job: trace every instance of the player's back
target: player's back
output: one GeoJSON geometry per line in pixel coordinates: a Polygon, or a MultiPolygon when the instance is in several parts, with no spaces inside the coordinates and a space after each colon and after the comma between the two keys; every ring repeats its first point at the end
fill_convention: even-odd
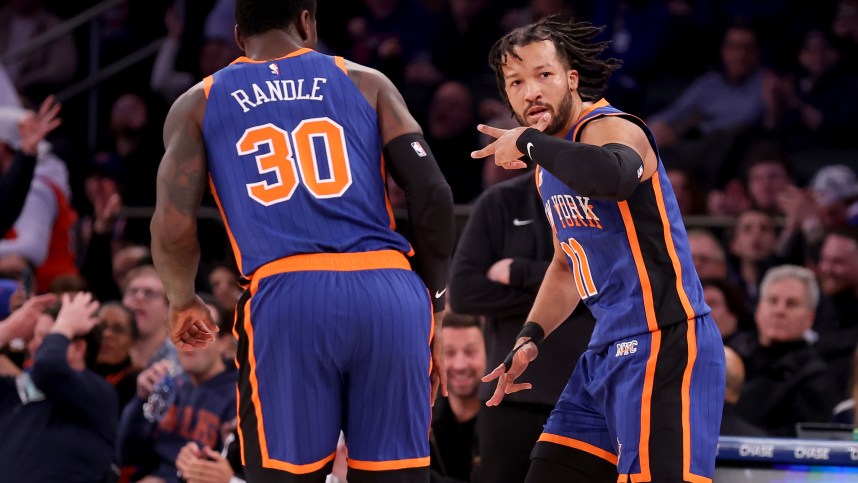
{"type": "Polygon", "coordinates": [[[205,81],[207,101],[203,130],[213,191],[223,214],[242,275],[248,275],[265,263],[295,254],[359,252],[390,249],[406,252],[410,249],[406,240],[395,232],[391,209],[387,202],[377,114],[348,76],[342,59],[323,55],[309,49],[301,49],[279,59],[261,62],[240,58],[205,81]]]}

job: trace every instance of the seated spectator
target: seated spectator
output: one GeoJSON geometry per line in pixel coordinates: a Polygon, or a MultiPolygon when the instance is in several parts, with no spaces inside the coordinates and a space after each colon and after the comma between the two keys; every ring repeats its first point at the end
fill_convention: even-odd
{"type": "Polygon", "coordinates": [[[131,352],[132,361],[135,366],[141,368],[148,368],[155,362],[166,358],[177,363],[176,348],[168,337],[168,316],[169,306],[163,284],[153,265],[143,265],[130,271],[128,275],[128,284],[123,296],[122,303],[132,311],[138,324],[139,336],[131,352]]]}
{"type": "Polygon", "coordinates": [[[817,349],[830,366],[833,376],[845,393],[851,372],[852,353],[858,342],[858,228],[848,227],[829,233],[823,242],[818,269],[821,291],[827,298],[834,313],[834,323],[822,325],[816,328],[820,338],[815,345],[817,349]]]}
{"type": "Polygon", "coordinates": [[[735,344],[743,342],[747,334],[752,331],[753,323],[749,314],[746,296],[740,288],[726,280],[712,279],[701,279],[705,302],[711,309],[711,315],[721,334],[724,345],[731,347],[735,344]]]}
{"type": "Polygon", "coordinates": [[[778,201],[779,196],[792,182],[792,166],[782,148],[776,143],[764,141],[759,141],[751,148],[746,156],[747,160],[744,168],[747,190],[754,208],[773,215],[782,214],[778,201]]]}
{"type": "Polygon", "coordinates": [[[858,179],[852,169],[844,165],[835,165],[825,167],[819,170],[811,181],[810,186],[819,207],[819,221],[827,230],[847,225],[858,226],[858,179]]]}
{"type": "Polygon", "coordinates": [[[93,371],[105,378],[114,388],[119,398],[119,411],[129,402],[136,392],[136,380],[141,370],[132,364],[130,352],[139,336],[137,323],[131,310],[118,302],[109,302],[102,305],[98,313],[103,332],[101,347],[93,371]]]}
{"type": "Polygon", "coordinates": [[[696,229],[688,231],[688,239],[693,262],[698,275],[702,279],[706,278],[710,279],[727,280],[728,270],[725,251],[717,239],[710,231],[702,229],[696,229]]]}
{"type": "Polygon", "coordinates": [[[854,92],[858,86],[858,78],[847,71],[841,63],[842,54],[837,47],[838,42],[831,32],[820,29],[811,29],[806,34],[797,56],[799,70],[768,84],[771,91],[768,95],[772,100],[771,116],[766,121],[768,128],[775,129],[790,141],[793,146],[807,147],[855,145],[855,138],[851,135],[858,127],[858,101],[852,96],[843,96],[843,92],[854,92]]]}
{"type": "Polygon", "coordinates": [[[204,348],[198,348],[193,351],[182,351],[179,355],[179,362],[184,372],[184,376],[179,376],[169,395],[171,401],[162,415],[154,414],[151,422],[146,417],[144,405],[152,393],[155,385],[168,374],[170,361],[159,361],[141,373],[137,381],[137,393],[123,410],[119,428],[118,445],[119,462],[124,466],[134,465],[138,469],[134,478],[155,477],[170,483],[178,483],[176,461],[181,449],[189,442],[217,451],[223,447],[224,439],[220,430],[222,425],[236,418],[236,371],[226,369],[217,344],[210,344],[204,348]]]}
{"type": "MultiPolygon", "coordinates": [[[[75,255],[71,238],[71,230],[78,217],[70,202],[71,192],[66,164],[50,152],[52,146],[44,140],[34,143],[30,139],[27,145],[36,145],[36,162],[34,176],[21,212],[12,229],[5,233],[5,239],[0,240],[0,267],[8,264],[8,258],[21,257],[36,269],[37,290],[44,292],[48,290],[54,278],[64,274],[76,274],[75,255]]],[[[4,172],[12,166],[16,150],[22,147],[23,139],[18,128],[19,123],[33,114],[23,109],[5,108],[0,111],[0,168],[4,172]]],[[[48,115],[56,116],[59,107],[53,107],[50,112],[40,112],[37,119],[41,122],[48,122],[48,115]]],[[[56,125],[53,121],[48,124],[33,128],[41,131],[40,139],[56,125]]],[[[27,137],[32,138],[32,132],[27,137]]]]}
{"type": "Polygon", "coordinates": [[[737,23],[727,28],[721,48],[722,71],[706,74],[693,82],[673,104],[650,119],[650,127],[661,147],[667,147],[677,143],[692,132],[705,135],[721,130],[757,124],[762,120],[765,107],[763,96],[763,72],[760,66],[758,41],[756,33],[746,24],[737,23]]]}
{"type": "Polygon", "coordinates": [[[794,437],[796,433],[795,424],[799,422],[827,422],[840,394],[839,387],[832,378],[827,365],[815,349],[805,339],[805,333],[811,329],[820,294],[813,273],[806,268],[790,265],[784,265],[769,270],[762,281],[760,299],[755,316],[758,332],[757,344],[741,356],[746,360],[747,379],[738,404],[739,414],[749,422],[776,436],[794,437]]]}
{"type": "MultiPolygon", "coordinates": [[[[682,216],[697,215],[705,214],[705,193],[695,180],[689,171],[678,169],[667,169],[667,175],[670,183],[673,188],[682,216]]],[[[495,124],[488,124],[493,126],[495,124]]]]}
{"type": "Polygon", "coordinates": [[[763,274],[768,267],[774,265],[773,256],[777,240],[775,230],[774,219],[767,213],[756,210],[748,210],[739,215],[732,230],[729,251],[733,264],[733,271],[736,275],[751,304],[755,305],[758,294],[758,286],[763,274]]]}
{"type": "Polygon", "coordinates": [[[224,263],[214,265],[209,273],[208,280],[213,295],[220,310],[228,310],[234,312],[238,300],[242,293],[238,283],[238,272],[232,264],[224,263]]]}
{"type": "Polygon", "coordinates": [[[433,452],[431,459],[433,470],[443,476],[458,481],[480,481],[472,477],[478,470],[474,462],[479,461],[475,427],[481,404],[477,391],[481,383],[480,378],[486,373],[486,354],[483,333],[478,317],[449,313],[445,318],[443,328],[443,339],[449,398],[439,398],[433,409],[431,441],[433,452]]]}
{"type": "MultiPolygon", "coordinates": [[[[5,376],[0,379],[0,427],[4,440],[0,453],[4,481],[84,481],[97,482],[108,481],[114,454],[118,416],[118,406],[115,392],[104,379],[89,370],[99,350],[100,332],[96,315],[98,305],[89,294],[79,294],[73,297],[65,295],[56,322],[51,321],[49,332],[36,349],[32,367],[17,377],[5,376]]],[[[22,329],[15,337],[27,336],[22,329]]]]}
{"type": "Polygon", "coordinates": [[[781,234],[779,251],[786,256],[793,258],[803,255],[807,260],[815,260],[825,235],[829,231],[852,224],[858,224],[858,180],[853,170],[844,165],[834,165],[822,168],[815,174],[810,183],[810,189],[805,191],[794,187],[788,187],[781,195],[779,202],[787,218],[785,227],[781,234]]]}
{"type": "Polygon", "coordinates": [[[725,347],[726,377],[725,400],[720,431],[720,435],[762,437],[768,436],[763,430],[745,421],[736,411],[736,404],[739,400],[745,378],[744,364],[736,352],[728,347],[725,347]]]}
{"type": "Polygon", "coordinates": [[[455,203],[468,203],[478,196],[481,191],[482,164],[470,158],[470,153],[478,147],[478,139],[479,133],[474,127],[475,112],[473,94],[467,86],[459,82],[450,81],[442,84],[433,96],[426,128],[426,139],[445,177],[450,185],[455,203]]]}

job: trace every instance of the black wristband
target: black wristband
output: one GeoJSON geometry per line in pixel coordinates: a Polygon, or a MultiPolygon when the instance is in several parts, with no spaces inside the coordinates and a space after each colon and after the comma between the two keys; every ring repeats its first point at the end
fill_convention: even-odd
{"type": "Polygon", "coordinates": [[[524,324],[516,339],[525,337],[529,337],[531,342],[538,344],[544,339],[545,335],[544,329],[537,322],[529,321],[524,324]]]}
{"type": "Polygon", "coordinates": [[[515,340],[525,337],[531,338],[530,340],[516,347],[514,347],[506,357],[503,363],[507,372],[510,370],[514,356],[523,346],[529,342],[536,344],[539,344],[544,338],[544,329],[537,322],[528,321],[524,325],[515,340]]]}

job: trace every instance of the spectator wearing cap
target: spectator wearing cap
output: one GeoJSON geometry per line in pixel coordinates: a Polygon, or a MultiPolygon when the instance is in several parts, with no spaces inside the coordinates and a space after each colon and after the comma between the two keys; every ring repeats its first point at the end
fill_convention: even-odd
{"type": "Polygon", "coordinates": [[[819,220],[826,229],[830,229],[848,224],[853,225],[858,225],[858,180],[853,170],[845,165],[832,165],[820,169],[811,181],[810,186],[819,207],[819,220]]]}
{"type": "MultiPolygon", "coordinates": [[[[0,167],[4,173],[14,168],[16,163],[16,152],[22,149],[36,157],[33,180],[29,187],[22,209],[11,230],[5,231],[5,239],[0,240],[0,272],[20,271],[22,260],[36,268],[36,279],[38,291],[47,291],[53,279],[61,275],[78,273],[74,263],[75,256],[70,238],[70,231],[78,216],[70,204],[70,190],[65,163],[50,152],[51,145],[42,139],[60,123],[56,116],[60,107],[49,100],[42,105],[38,114],[22,109],[9,107],[0,109],[0,167]]],[[[19,155],[18,162],[32,165],[32,160],[21,160],[19,155]]]]}
{"type": "Polygon", "coordinates": [[[787,218],[785,227],[781,234],[779,252],[792,258],[801,253],[806,258],[814,259],[827,232],[848,225],[858,225],[858,180],[853,170],[846,165],[833,165],[822,168],[814,175],[806,192],[793,187],[786,190],[779,201],[787,218]]]}

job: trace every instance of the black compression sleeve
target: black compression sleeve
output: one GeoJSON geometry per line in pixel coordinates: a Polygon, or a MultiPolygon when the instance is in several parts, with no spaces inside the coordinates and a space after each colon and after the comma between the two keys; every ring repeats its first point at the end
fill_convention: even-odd
{"type": "Polygon", "coordinates": [[[452,193],[431,151],[422,135],[414,133],[400,136],[391,141],[384,148],[383,153],[392,178],[403,188],[407,200],[411,232],[410,240],[415,252],[415,259],[412,265],[429,290],[435,312],[444,310],[448,269],[455,240],[455,225],[452,193]]]}
{"type": "Polygon", "coordinates": [[[556,138],[545,134],[534,128],[529,128],[520,135],[516,143],[518,149],[557,178],[579,193],[599,199],[624,200],[630,197],[638,185],[643,172],[643,161],[638,153],[627,145],[615,143],[598,146],[556,138]]]}
{"type": "Polygon", "coordinates": [[[27,155],[20,151],[16,151],[14,158],[8,171],[0,180],[0,236],[6,233],[14,224],[23,207],[33,178],[36,161],[35,157],[27,155]]]}

